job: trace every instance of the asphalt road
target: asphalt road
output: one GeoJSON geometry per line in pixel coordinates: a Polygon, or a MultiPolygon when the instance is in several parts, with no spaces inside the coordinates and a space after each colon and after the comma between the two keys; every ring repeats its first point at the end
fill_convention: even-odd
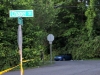
{"type": "MultiPolygon", "coordinates": [[[[56,63],[51,65],[39,67],[37,68],[24,70],[24,75],[100,75],[100,60],[82,60],[84,61],[80,60],[76,60],[72,61],[60,61],[54,62],[56,63]]],[[[20,75],[20,71],[10,71],[12,72],[8,72],[2,75],[20,75]]]]}

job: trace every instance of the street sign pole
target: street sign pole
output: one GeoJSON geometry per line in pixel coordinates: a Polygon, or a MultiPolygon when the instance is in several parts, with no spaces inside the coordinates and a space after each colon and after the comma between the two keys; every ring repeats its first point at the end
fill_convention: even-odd
{"type": "Polygon", "coordinates": [[[22,50],[19,50],[20,54],[20,70],[21,70],[20,74],[23,75],[24,71],[23,73],[23,64],[22,60],[23,62],[22,55],[22,50]]]}
{"type": "Polygon", "coordinates": [[[22,17],[33,17],[34,16],[33,11],[34,10],[10,10],[9,12],[9,16],[12,18],[18,18],[18,26],[19,24],[18,29],[18,44],[20,57],[20,63],[21,75],[23,75],[23,68],[22,55],[22,29],[23,21],[22,17]]]}
{"type": "Polygon", "coordinates": [[[49,34],[47,37],[48,42],[49,40],[50,48],[50,61],[52,64],[52,43],[54,39],[54,38],[53,34],[49,34]]]}
{"type": "Polygon", "coordinates": [[[22,18],[18,18],[18,25],[19,23],[18,30],[18,44],[19,48],[20,60],[20,65],[21,75],[23,75],[23,68],[22,55],[22,28],[23,22],[22,18]]]}
{"type": "Polygon", "coordinates": [[[50,44],[50,52],[51,64],[52,62],[52,44],[50,44]]]}

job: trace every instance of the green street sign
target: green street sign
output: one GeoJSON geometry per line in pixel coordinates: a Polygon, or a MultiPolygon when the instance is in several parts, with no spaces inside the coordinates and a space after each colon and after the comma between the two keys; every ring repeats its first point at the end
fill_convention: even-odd
{"type": "Polygon", "coordinates": [[[18,19],[18,23],[19,25],[23,25],[23,20],[20,16],[18,19]]]}
{"type": "Polygon", "coordinates": [[[9,12],[9,16],[13,18],[16,17],[33,17],[34,15],[33,10],[10,10],[9,12]]]}

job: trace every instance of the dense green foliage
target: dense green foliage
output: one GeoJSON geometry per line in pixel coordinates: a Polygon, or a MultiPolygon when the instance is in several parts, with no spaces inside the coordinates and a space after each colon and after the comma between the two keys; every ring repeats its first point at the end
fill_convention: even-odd
{"type": "Polygon", "coordinates": [[[99,0],[95,1],[97,0],[90,0],[89,4],[87,5],[89,6],[85,6],[85,2],[78,2],[75,0],[72,0],[68,1],[64,1],[64,2],[60,7],[59,5],[60,9],[60,12],[58,14],[58,18],[57,16],[56,23],[57,25],[55,26],[54,31],[56,27],[56,29],[57,33],[59,34],[55,33],[56,37],[55,41],[54,42],[56,43],[55,46],[56,51],[60,50],[59,53],[61,53],[63,49],[64,54],[65,52],[67,53],[71,53],[73,57],[73,59],[87,59],[91,58],[100,57],[99,55],[100,49],[99,51],[99,46],[100,44],[98,43],[99,41],[99,34],[96,34],[100,31],[99,30],[97,27],[99,24],[96,23],[100,22],[95,20],[99,19],[99,11],[100,11],[98,7],[100,5],[99,3],[100,1],[99,0]]]}
{"type": "Polygon", "coordinates": [[[20,0],[1,0],[0,3],[0,34],[0,59],[3,61],[0,61],[0,70],[1,70],[15,66],[20,63],[19,56],[18,46],[17,41],[17,31],[18,27],[17,18],[10,18],[9,15],[9,10],[28,10],[34,10],[34,15],[36,15],[32,18],[23,18],[23,20],[24,24],[22,28],[23,32],[23,60],[32,59],[34,59],[34,61],[24,64],[27,66],[34,66],[39,64],[40,62],[40,52],[41,50],[44,51],[46,47],[46,42],[45,44],[47,33],[47,31],[48,27],[52,25],[54,16],[52,16],[56,14],[55,13],[53,10],[53,2],[52,2],[49,0],[20,0]],[[52,11],[49,11],[50,10],[52,11]]]}
{"type": "Polygon", "coordinates": [[[34,17],[32,18],[23,18],[24,24],[22,28],[23,30],[23,60],[31,59],[35,59],[34,60],[24,64],[24,66],[32,67],[33,66],[40,65],[41,62],[40,57],[40,51],[43,51],[45,55],[45,60],[47,56],[48,58],[49,52],[49,45],[47,39],[47,35],[50,33],[54,34],[55,38],[54,42],[53,43],[53,55],[67,53],[71,53],[73,57],[73,59],[87,59],[100,57],[99,52],[100,54],[100,25],[99,27],[100,20],[99,22],[100,16],[100,9],[99,4],[100,6],[100,1],[98,0],[90,0],[88,6],[86,6],[85,2],[78,2],[75,0],[1,0],[0,3],[0,48],[0,59],[3,61],[0,61],[0,70],[1,70],[15,66],[18,64],[19,64],[19,54],[17,40],[17,31],[18,27],[17,18],[10,18],[9,15],[9,10],[31,10],[29,9],[34,10],[34,17]]]}

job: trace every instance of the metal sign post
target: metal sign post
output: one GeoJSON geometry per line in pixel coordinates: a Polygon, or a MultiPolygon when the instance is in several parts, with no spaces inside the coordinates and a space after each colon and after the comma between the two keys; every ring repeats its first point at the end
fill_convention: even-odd
{"type": "Polygon", "coordinates": [[[20,57],[20,63],[21,75],[23,75],[23,69],[22,56],[22,28],[23,22],[22,18],[18,18],[18,25],[19,23],[18,30],[18,44],[20,57]]]}
{"type": "Polygon", "coordinates": [[[50,48],[50,61],[52,64],[52,42],[54,39],[54,38],[53,34],[49,34],[47,37],[48,42],[49,40],[50,48]]]}
{"type": "Polygon", "coordinates": [[[52,44],[50,44],[50,52],[51,64],[52,62],[52,44]]]}
{"type": "Polygon", "coordinates": [[[19,24],[18,29],[18,44],[20,57],[20,63],[21,75],[23,75],[24,71],[23,73],[23,69],[22,56],[22,29],[23,21],[22,17],[33,17],[34,16],[33,11],[34,10],[10,10],[9,12],[9,16],[12,18],[18,18],[18,26],[19,24]]]}

